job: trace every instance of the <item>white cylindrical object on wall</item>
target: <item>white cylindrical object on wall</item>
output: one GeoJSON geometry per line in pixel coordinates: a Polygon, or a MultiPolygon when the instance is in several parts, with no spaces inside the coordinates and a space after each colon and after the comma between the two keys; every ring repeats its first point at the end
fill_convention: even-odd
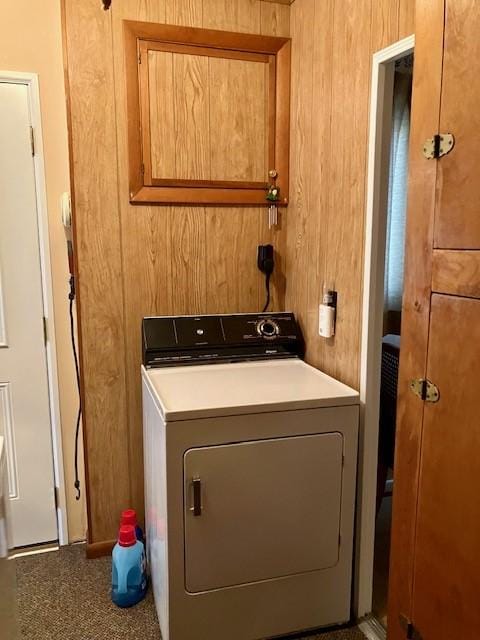
{"type": "Polygon", "coordinates": [[[335,330],[335,307],[324,304],[319,304],[319,335],[322,337],[329,338],[334,336],[335,330]]]}

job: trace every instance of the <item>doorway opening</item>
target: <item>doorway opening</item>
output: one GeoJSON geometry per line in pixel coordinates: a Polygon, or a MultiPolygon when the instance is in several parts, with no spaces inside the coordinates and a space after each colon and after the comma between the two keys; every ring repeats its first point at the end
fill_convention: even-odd
{"type": "Polygon", "coordinates": [[[360,448],[359,500],[357,554],[357,585],[356,612],[358,617],[371,616],[369,621],[362,623],[370,638],[386,638],[391,517],[394,486],[393,472],[398,366],[401,343],[401,319],[407,195],[408,155],[413,68],[414,37],[411,36],[373,55],[365,251],[362,344],[360,394],[362,409],[360,448]]]}

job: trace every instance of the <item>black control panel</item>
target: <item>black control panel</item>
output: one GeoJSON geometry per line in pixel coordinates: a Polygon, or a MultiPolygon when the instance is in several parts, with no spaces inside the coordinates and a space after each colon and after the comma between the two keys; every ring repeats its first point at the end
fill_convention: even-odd
{"type": "Polygon", "coordinates": [[[286,312],[272,313],[219,315],[148,317],[142,320],[143,364],[148,367],[159,367],[220,362],[234,362],[280,358],[304,357],[304,341],[300,330],[293,314],[286,312]]]}

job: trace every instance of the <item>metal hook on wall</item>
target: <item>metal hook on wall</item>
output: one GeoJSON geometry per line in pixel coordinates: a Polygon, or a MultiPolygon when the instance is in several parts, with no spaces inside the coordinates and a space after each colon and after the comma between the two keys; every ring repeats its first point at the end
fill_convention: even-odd
{"type": "Polygon", "coordinates": [[[110,9],[111,3],[112,0],[102,0],[103,4],[103,8],[105,11],[109,9],[110,9]]]}

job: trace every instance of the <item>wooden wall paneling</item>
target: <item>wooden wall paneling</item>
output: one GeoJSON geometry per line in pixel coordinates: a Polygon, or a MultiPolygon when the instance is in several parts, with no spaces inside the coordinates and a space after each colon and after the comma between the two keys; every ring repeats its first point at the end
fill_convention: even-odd
{"type": "Polygon", "coordinates": [[[166,23],[174,25],[180,25],[192,27],[202,27],[203,23],[203,0],[169,0],[166,7],[166,23]]]}
{"type": "Polygon", "coordinates": [[[458,250],[440,250],[438,249],[433,251],[432,276],[432,291],[447,293],[453,295],[469,297],[480,298],[480,251],[458,250]]]}
{"type": "Polygon", "coordinates": [[[296,0],[261,0],[262,4],[265,3],[274,3],[280,6],[285,5],[290,5],[296,0]]]}
{"type": "Polygon", "coordinates": [[[393,512],[391,546],[388,614],[389,640],[404,640],[405,632],[399,621],[400,613],[411,617],[411,608],[417,493],[424,404],[410,392],[408,383],[411,379],[425,376],[429,327],[432,271],[431,265],[437,170],[438,163],[426,160],[421,152],[425,139],[431,136],[431,131],[438,131],[443,51],[444,0],[419,0],[416,5],[416,23],[415,68],[413,83],[409,162],[409,173],[404,290],[402,314],[402,345],[399,374],[395,458],[393,512]]]}
{"type": "Polygon", "coordinates": [[[456,143],[451,152],[442,158],[439,167],[441,189],[437,191],[437,210],[435,221],[434,242],[436,248],[455,249],[480,249],[480,216],[478,212],[480,197],[480,181],[471,177],[477,175],[480,157],[476,133],[480,127],[480,114],[478,106],[480,95],[480,78],[477,64],[472,64],[473,60],[478,61],[480,57],[480,13],[478,3],[473,0],[446,0],[445,49],[444,57],[440,123],[439,133],[449,132],[454,134],[456,143]]]}
{"type": "Polygon", "coordinates": [[[203,0],[203,27],[206,28],[249,33],[260,33],[261,15],[261,4],[260,0],[203,0]]]}
{"type": "Polygon", "coordinates": [[[371,32],[372,50],[372,54],[390,45],[399,39],[399,16],[400,8],[404,0],[380,0],[380,2],[372,2],[372,27],[371,32]]]}
{"type": "Polygon", "coordinates": [[[149,122],[149,127],[142,127],[143,139],[143,148],[152,150],[150,154],[144,154],[144,158],[146,174],[149,178],[166,177],[178,177],[176,162],[176,138],[175,123],[176,125],[174,82],[174,54],[170,52],[156,51],[148,51],[146,61],[144,53],[148,48],[144,46],[141,51],[145,62],[139,67],[142,75],[142,90],[148,86],[149,101],[142,99],[142,122],[149,122]]]}
{"type": "Polygon", "coordinates": [[[270,3],[260,2],[260,13],[261,35],[271,35],[281,37],[290,37],[290,12],[291,10],[289,6],[276,3],[270,3]]]}
{"type": "Polygon", "coordinates": [[[141,353],[140,324],[143,316],[151,314],[167,314],[172,312],[172,294],[170,244],[168,240],[170,232],[168,208],[146,207],[136,208],[129,204],[128,184],[125,73],[122,19],[132,19],[165,22],[165,0],[126,0],[119,3],[112,3],[111,13],[113,24],[113,61],[115,69],[115,97],[117,118],[118,170],[118,194],[121,222],[123,283],[125,307],[125,354],[124,367],[127,378],[127,396],[129,430],[127,444],[129,458],[128,473],[131,486],[131,505],[137,509],[139,517],[143,521],[143,444],[141,414],[141,396],[140,375],[141,353]]]}
{"type": "Polygon", "coordinates": [[[334,151],[331,155],[331,181],[328,186],[330,194],[327,232],[321,246],[326,253],[326,281],[331,283],[338,292],[336,331],[333,348],[325,351],[323,367],[329,374],[358,389],[362,282],[363,239],[365,198],[369,85],[371,66],[371,37],[372,14],[370,1],[357,2],[350,0],[337,4],[334,13],[333,40],[335,47],[332,72],[334,80],[332,94],[332,142],[334,151]]]}
{"type": "MultiPolygon", "coordinates": [[[[72,134],[76,181],[75,194],[80,296],[93,314],[81,323],[82,370],[85,380],[86,449],[91,452],[88,481],[91,554],[103,553],[108,550],[116,533],[119,510],[130,504],[136,508],[142,520],[143,502],[143,473],[140,378],[140,320],[147,314],[255,311],[264,303],[264,280],[256,267],[256,245],[272,240],[280,254],[285,241],[285,225],[269,232],[266,225],[267,208],[132,206],[129,201],[124,45],[122,20],[127,19],[257,33],[289,35],[289,19],[284,7],[273,7],[262,14],[260,1],[236,0],[234,8],[224,0],[126,0],[113,4],[110,12],[103,12],[95,0],[79,3],[65,0],[68,67],[72,89],[72,134]]],[[[277,272],[274,278],[273,307],[283,308],[284,275],[277,272]]]]}
{"type": "MultiPolygon", "coordinates": [[[[174,105],[175,123],[173,131],[175,140],[176,176],[180,178],[207,180],[211,178],[211,165],[209,155],[211,143],[209,104],[210,98],[209,59],[204,56],[198,56],[174,54],[173,62],[174,94],[174,105]]],[[[164,173],[158,177],[167,177],[164,173]]]]}
{"type": "Polygon", "coordinates": [[[401,39],[413,34],[415,31],[415,0],[400,0],[399,13],[399,25],[398,38],[401,39]]]}
{"type": "Polygon", "coordinates": [[[207,259],[205,214],[204,210],[198,207],[174,207],[170,213],[171,276],[172,286],[172,308],[175,314],[204,314],[207,307],[207,259]]]}
{"type": "MultiPolygon", "coordinates": [[[[278,212],[279,225],[269,230],[268,226],[268,219],[267,208],[258,211],[258,244],[273,244],[275,251],[275,268],[271,283],[271,310],[284,310],[286,303],[285,297],[286,291],[286,236],[288,209],[280,208],[278,212]]],[[[290,37],[290,8],[286,5],[261,2],[261,20],[260,31],[262,35],[271,35],[281,37],[290,37]]],[[[261,281],[259,292],[259,299],[258,308],[262,310],[265,300],[265,289],[261,281]]]]}
{"type": "Polygon", "coordinates": [[[310,182],[311,224],[307,239],[307,253],[310,258],[307,288],[307,332],[310,336],[309,357],[318,362],[325,359],[325,351],[332,348],[332,340],[326,341],[318,336],[318,306],[322,299],[323,285],[326,281],[327,259],[327,249],[325,241],[328,227],[329,190],[324,186],[329,184],[330,178],[331,155],[335,153],[334,138],[332,134],[331,121],[333,78],[331,61],[334,55],[333,29],[334,15],[334,0],[315,0],[315,23],[317,30],[313,51],[312,157],[312,173],[310,182]]]}
{"type": "MultiPolygon", "coordinates": [[[[313,81],[313,49],[316,36],[314,19],[315,9],[315,0],[304,0],[291,6],[291,30],[293,42],[292,59],[292,83],[291,128],[293,135],[290,148],[290,203],[287,215],[289,222],[287,237],[287,305],[295,310],[302,328],[305,329],[307,322],[307,286],[309,271],[310,257],[307,253],[308,235],[312,212],[310,187],[312,171],[311,161],[312,147],[313,81]]],[[[311,343],[307,340],[307,350],[311,343]]]]}
{"type": "Polygon", "coordinates": [[[125,443],[128,439],[125,367],[124,320],[120,234],[117,188],[116,122],[112,60],[111,14],[99,11],[97,0],[87,0],[81,3],[65,0],[64,5],[66,54],[68,62],[71,152],[73,161],[74,227],[78,281],[77,286],[81,340],[82,404],[84,416],[84,445],[87,467],[88,542],[113,539],[118,525],[118,512],[131,500],[128,474],[118,473],[118,469],[128,469],[128,450],[125,443]]]}
{"type": "Polygon", "coordinates": [[[262,280],[256,265],[256,249],[258,242],[258,209],[231,209],[210,208],[206,209],[207,232],[207,309],[210,313],[259,311],[259,291],[262,280]]]}

